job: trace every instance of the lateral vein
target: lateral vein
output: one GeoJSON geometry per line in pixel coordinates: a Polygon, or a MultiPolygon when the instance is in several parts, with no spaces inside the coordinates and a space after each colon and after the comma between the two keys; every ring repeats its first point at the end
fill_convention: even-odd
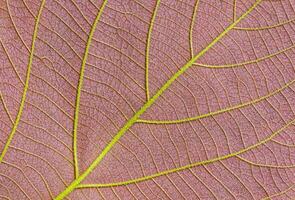
{"type": "Polygon", "coordinates": [[[191,22],[190,27],[189,36],[190,48],[191,58],[195,57],[194,56],[193,40],[193,30],[196,18],[197,12],[199,1],[200,0],[196,0],[194,7],[194,9],[191,22]]]}
{"type": "Polygon", "coordinates": [[[105,0],[102,5],[95,19],[90,31],[85,49],[81,67],[77,90],[76,102],[75,109],[74,121],[73,134],[73,147],[74,161],[74,165],[75,177],[76,179],[79,175],[78,157],[77,154],[77,135],[79,116],[80,104],[81,92],[83,84],[85,69],[88,56],[91,43],[95,30],[102,14],[105,7],[107,3],[107,0],[105,0]]]}
{"type": "Polygon", "coordinates": [[[282,87],[269,93],[270,94],[265,95],[251,101],[250,101],[240,104],[230,107],[211,112],[193,117],[183,118],[184,119],[170,120],[151,120],[143,119],[139,119],[136,121],[140,123],[153,124],[175,124],[188,122],[193,121],[204,118],[217,115],[223,113],[227,112],[241,108],[258,103],[281,92],[289,87],[293,84],[294,84],[295,80],[293,80],[289,82],[282,87]]]}
{"type": "Polygon", "coordinates": [[[148,180],[161,176],[173,173],[194,167],[202,165],[206,165],[214,162],[223,160],[234,157],[254,149],[266,143],[271,140],[276,136],[287,128],[291,125],[293,125],[295,121],[295,119],[293,119],[286,124],[282,127],[274,132],[270,135],[264,139],[258,142],[257,143],[235,152],[221,156],[210,159],[197,162],[179,167],[171,169],[157,173],[150,175],[125,181],[112,183],[89,184],[82,184],[77,187],[78,188],[87,188],[100,187],[98,188],[105,187],[113,187],[125,185],[132,184],[145,181],[148,180]]]}
{"type": "Polygon", "coordinates": [[[149,54],[151,43],[151,37],[155,20],[160,3],[161,0],[157,0],[156,5],[154,9],[150,23],[149,30],[148,29],[147,43],[146,48],[145,65],[145,71],[146,69],[145,76],[146,76],[145,78],[146,84],[145,82],[146,90],[146,96],[147,102],[150,98],[149,89],[149,54]]]}
{"type": "Polygon", "coordinates": [[[31,71],[33,60],[34,53],[35,47],[35,43],[37,36],[38,31],[38,27],[42,12],[43,9],[45,4],[45,0],[42,0],[38,13],[35,23],[34,29],[31,46],[31,51],[29,56],[29,60],[26,74],[26,78],[24,86],[23,93],[21,100],[20,106],[15,120],[12,128],[6,143],[0,156],[0,163],[2,162],[4,157],[8,150],[10,144],[15,134],[20,121],[25,104],[27,92],[29,87],[29,83],[31,71]]]}

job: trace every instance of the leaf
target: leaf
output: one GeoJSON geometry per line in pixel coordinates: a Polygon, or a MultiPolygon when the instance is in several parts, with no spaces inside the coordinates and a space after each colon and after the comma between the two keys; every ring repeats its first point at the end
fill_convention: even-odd
{"type": "Polygon", "coordinates": [[[207,199],[290,199],[294,197],[295,167],[294,84],[295,80],[294,55],[294,35],[295,3],[291,0],[231,0],[208,0],[176,1],[172,0],[132,1],[99,0],[95,1],[68,1],[48,0],[32,1],[0,0],[0,141],[0,199],[207,199]]]}

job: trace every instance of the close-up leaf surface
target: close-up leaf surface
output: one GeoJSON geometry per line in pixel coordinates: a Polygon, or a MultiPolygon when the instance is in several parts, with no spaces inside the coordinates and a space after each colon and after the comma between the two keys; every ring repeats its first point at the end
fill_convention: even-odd
{"type": "Polygon", "coordinates": [[[25,199],[70,199],[74,200],[119,199],[198,199],[202,200],[221,199],[253,200],[262,199],[286,200],[295,198],[295,50],[295,0],[0,0],[0,199],[18,200],[25,199]]]}

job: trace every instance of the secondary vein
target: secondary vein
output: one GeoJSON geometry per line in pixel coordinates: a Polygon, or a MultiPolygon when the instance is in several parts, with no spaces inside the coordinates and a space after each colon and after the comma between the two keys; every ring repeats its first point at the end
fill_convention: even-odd
{"type": "Polygon", "coordinates": [[[197,116],[180,119],[172,120],[153,120],[143,119],[139,119],[136,121],[140,123],[153,124],[172,124],[183,123],[193,121],[204,118],[217,115],[223,113],[227,112],[241,108],[248,106],[253,105],[260,102],[277,94],[288,88],[293,84],[295,83],[295,80],[293,80],[278,89],[271,92],[266,95],[260,97],[256,99],[243,103],[233,106],[225,108],[215,111],[204,114],[199,115],[197,116]]]}
{"type": "Polygon", "coordinates": [[[160,3],[160,0],[157,0],[156,5],[154,9],[150,23],[149,30],[148,29],[147,43],[146,48],[145,65],[146,72],[145,75],[146,75],[145,80],[146,92],[146,96],[147,102],[150,98],[149,89],[149,54],[151,42],[151,37],[155,20],[160,3]]]}
{"type": "Polygon", "coordinates": [[[107,0],[105,0],[102,5],[95,19],[90,31],[85,49],[85,50],[80,71],[79,81],[78,83],[76,99],[75,112],[74,118],[73,137],[73,147],[74,161],[74,165],[75,177],[76,179],[79,175],[78,157],[77,154],[77,135],[79,116],[80,104],[81,92],[83,84],[85,69],[86,64],[92,39],[96,28],[104,9],[107,3],[107,0]]]}
{"type": "Polygon", "coordinates": [[[120,182],[95,184],[82,184],[77,187],[79,188],[83,188],[104,187],[112,187],[125,185],[132,184],[152,179],[161,176],[173,173],[187,169],[198,166],[203,165],[209,164],[214,162],[223,160],[234,157],[247,152],[256,148],[266,143],[271,140],[280,133],[287,129],[289,126],[294,125],[295,119],[293,119],[287,123],[282,127],[274,132],[264,139],[252,145],[238,151],[221,156],[220,156],[210,159],[197,162],[186,165],[160,172],[150,175],[125,181],[120,182]]]}
{"type": "Polygon", "coordinates": [[[197,13],[198,6],[199,2],[199,0],[196,0],[194,7],[194,9],[191,22],[190,27],[189,37],[190,47],[191,58],[195,57],[194,56],[193,41],[193,30],[194,26],[197,13]]]}
{"type": "Polygon", "coordinates": [[[20,105],[17,115],[10,133],[6,143],[0,156],[0,163],[1,163],[4,157],[15,134],[20,121],[25,104],[27,92],[29,87],[29,83],[31,71],[33,60],[35,47],[35,43],[37,36],[38,31],[38,27],[42,12],[43,9],[45,4],[45,0],[42,0],[35,23],[34,29],[31,46],[31,51],[29,57],[28,65],[27,67],[26,78],[20,105]]]}

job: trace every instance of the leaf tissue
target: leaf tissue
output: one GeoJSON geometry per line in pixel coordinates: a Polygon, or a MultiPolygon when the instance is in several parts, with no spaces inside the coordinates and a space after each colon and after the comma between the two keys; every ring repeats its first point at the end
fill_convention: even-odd
{"type": "Polygon", "coordinates": [[[295,11],[295,0],[0,0],[0,199],[13,200],[66,199],[77,200],[150,199],[251,200],[265,199],[284,200],[295,198],[295,11]]]}

